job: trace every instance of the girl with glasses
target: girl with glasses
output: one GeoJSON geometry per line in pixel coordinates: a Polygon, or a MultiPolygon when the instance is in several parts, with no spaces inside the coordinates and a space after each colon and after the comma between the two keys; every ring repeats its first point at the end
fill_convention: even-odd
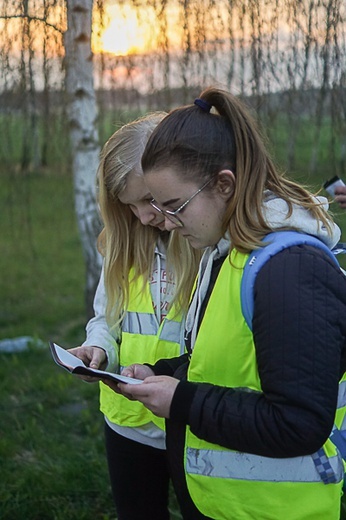
{"type": "MultiPolygon", "coordinates": [[[[104,263],[94,302],[95,317],[90,320],[86,328],[87,336],[83,345],[69,350],[91,367],[120,372],[123,367],[136,361],[154,363],[161,357],[174,357],[184,351],[182,316],[188,307],[188,299],[196,273],[200,256],[179,233],[166,231],[163,216],[150,205],[151,195],[145,184],[141,167],[141,156],[150,135],[165,114],[156,113],[127,124],[113,134],[102,150],[98,173],[98,201],[104,227],[99,238],[99,249],[104,258],[104,263]]],[[[101,382],[100,387],[100,406],[105,418],[105,433],[106,451],[112,490],[119,520],[138,520],[169,519],[168,501],[169,479],[165,446],[164,420],[154,415],[139,402],[131,402],[120,394],[116,394],[101,382]]]]}
{"type": "Polygon", "coordinates": [[[222,90],[211,88],[204,91],[194,104],[176,109],[161,121],[148,141],[142,160],[145,182],[154,199],[152,204],[165,219],[166,230],[175,230],[195,248],[204,251],[186,322],[185,336],[187,355],[172,359],[162,359],[152,366],[136,364],[124,369],[124,374],[143,379],[143,385],[117,385],[122,393],[143,403],[157,416],[166,418],[167,446],[174,485],[184,519],[251,520],[339,520],[344,463],[330,435],[345,419],[344,376],[346,364],[346,278],[326,252],[308,244],[291,245],[269,259],[256,276],[254,290],[254,311],[252,325],[248,326],[242,313],[241,286],[244,267],[251,251],[263,247],[262,239],[272,232],[294,230],[316,237],[331,249],[339,240],[340,231],[328,215],[326,199],[315,197],[303,187],[282,175],[272,160],[251,113],[239,99],[222,90]]]}

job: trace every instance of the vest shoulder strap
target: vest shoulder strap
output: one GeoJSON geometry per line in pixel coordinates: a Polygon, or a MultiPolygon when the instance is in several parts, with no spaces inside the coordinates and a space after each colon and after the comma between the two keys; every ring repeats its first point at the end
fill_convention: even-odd
{"type": "Polygon", "coordinates": [[[268,234],[262,241],[265,246],[251,252],[245,265],[241,285],[241,299],[242,311],[247,324],[252,331],[252,323],[254,303],[254,287],[257,274],[266,262],[277,253],[293,245],[305,244],[314,246],[325,251],[330,258],[340,267],[335,255],[322,241],[315,237],[294,231],[279,231],[268,234]]]}

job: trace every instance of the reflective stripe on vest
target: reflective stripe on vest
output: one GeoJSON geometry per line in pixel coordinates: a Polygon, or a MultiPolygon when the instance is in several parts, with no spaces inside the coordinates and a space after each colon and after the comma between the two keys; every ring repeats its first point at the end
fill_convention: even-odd
{"type": "MultiPolygon", "coordinates": [[[[156,317],[153,313],[126,312],[122,326],[122,332],[133,334],[139,334],[148,336],[152,335],[153,336],[157,334],[159,328],[156,317]]],[[[159,337],[160,340],[180,343],[181,329],[181,322],[165,319],[159,337]]]]}
{"type": "MultiPolygon", "coordinates": [[[[247,453],[224,450],[197,449],[187,448],[186,457],[186,469],[188,473],[221,478],[230,478],[236,480],[242,480],[276,482],[318,482],[322,481],[327,484],[340,482],[344,476],[344,465],[339,456],[327,457],[323,447],[311,456],[297,457],[282,459],[263,457],[247,453]]],[[[341,381],[339,385],[337,407],[338,409],[346,406],[346,381],[341,381]]],[[[345,430],[346,416],[340,430],[345,430]]],[[[334,425],[333,431],[338,428],[334,425]]]]}
{"type": "Polygon", "coordinates": [[[155,315],[151,313],[128,312],[128,310],[124,317],[122,325],[122,331],[128,333],[146,335],[156,335],[158,330],[158,326],[157,321],[155,315]]]}
{"type": "MultiPolygon", "coordinates": [[[[188,448],[186,455],[186,469],[188,473],[212,477],[233,479],[238,480],[277,482],[321,482],[321,476],[316,470],[315,464],[311,456],[306,456],[283,459],[278,459],[259,456],[247,453],[218,450],[207,450],[188,448]]],[[[335,456],[328,459],[337,482],[343,478],[343,465],[339,457],[335,456]]]]}

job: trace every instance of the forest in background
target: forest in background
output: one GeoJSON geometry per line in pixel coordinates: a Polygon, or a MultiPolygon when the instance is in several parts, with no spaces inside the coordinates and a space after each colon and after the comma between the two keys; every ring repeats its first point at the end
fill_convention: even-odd
{"type": "MultiPolygon", "coordinates": [[[[284,166],[289,172],[295,169],[301,127],[307,124],[311,127],[310,149],[304,171],[314,175],[318,168],[321,141],[328,126],[328,146],[330,174],[345,174],[346,165],[346,3],[342,0],[244,0],[94,0],[88,0],[93,5],[92,46],[93,74],[99,112],[100,144],[107,138],[108,125],[121,113],[128,119],[133,110],[143,112],[159,109],[168,110],[175,105],[189,103],[205,86],[216,85],[248,98],[271,138],[275,138],[278,124],[285,126],[287,139],[284,166]],[[139,27],[145,29],[147,39],[142,48],[130,48],[122,54],[106,52],[102,46],[102,36],[110,25],[110,13],[125,24],[130,8],[139,27]]],[[[70,124],[65,86],[65,48],[68,2],[58,0],[3,0],[0,12],[0,106],[1,113],[0,132],[4,144],[1,158],[9,168],[14,149],[17,159],[16,169],[39,169],[48,166],[57,125],[64,127],[70,124]],[[6,131],[20,115],[23,123],[13,135],[6,131]]]]}

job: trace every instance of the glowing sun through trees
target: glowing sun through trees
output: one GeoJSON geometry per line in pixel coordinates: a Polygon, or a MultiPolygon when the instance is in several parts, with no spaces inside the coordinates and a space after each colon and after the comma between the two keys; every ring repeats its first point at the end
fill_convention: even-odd
{"type": "Polygon", "coordinates": [[[106,19],[104,25],[104,29],[99,31],[100,33],[97,43],[95,41],[95,52],[105,52],[123,56],[131,54],[140,54],[146,52],[150,47],[151,36],[150,31],[150,23],[147,15],[143,16],[128,5],[123,5],[121,8],[113,6],[106,7],[106,19]]]}

